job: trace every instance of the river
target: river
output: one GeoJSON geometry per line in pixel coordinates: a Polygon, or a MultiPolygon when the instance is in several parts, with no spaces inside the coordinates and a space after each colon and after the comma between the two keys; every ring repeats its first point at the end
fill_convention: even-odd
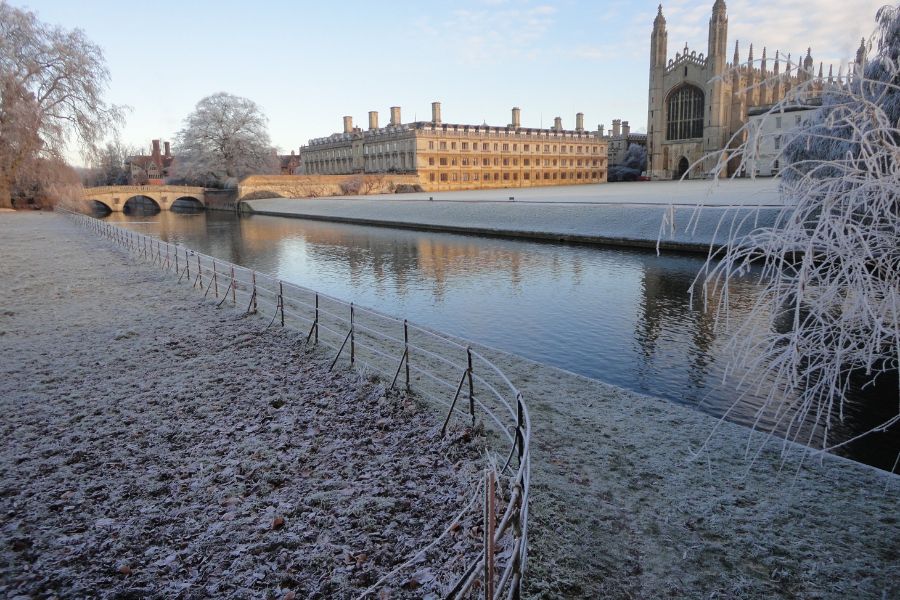
{"type": "MultiPolygon", "coordinates": [[[[715,329],[714,314],[690,303],[689,288],[704,261],[702,256],[632,249],[556,244],[362,226],[263,216],[239,217],[231,213],[209,211],[186,215],[167,211],[148,216],[113,213],[105,219],[307,287],[487,345],[629,389],[693,407],[742,424],[753,424],[765,393],[737,385],[742,373],[726,376],[728,335],[715,329]]],[[[849,439],[896,413],[897,382],[895,375],[866,390],[851,388],[843,419],[829,434],[829,443],[849,439]]],[[[900,451],[900,431],[870,435],[839,450],[841,454],[889,471],[900,451]]],[[[733,318],[744,318],[758,288],[750,277],[731,286],[733,318]]],[[[773,421],[765,415],[759,426],[770,427],[773,421]]],[[[750,373],[750,379],[759,380],[760,374],[750,373]]]]}

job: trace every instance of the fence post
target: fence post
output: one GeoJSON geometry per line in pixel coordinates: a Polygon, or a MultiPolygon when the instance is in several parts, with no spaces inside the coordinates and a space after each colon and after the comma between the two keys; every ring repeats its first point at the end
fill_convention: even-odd
{"type": "MultiPolygon", "coordinates": [[[[176,274],[180,274],[179,256],[177,251],[177,247],[176,246],[175,253],[175,258],[176,274]]],[[[167,251],[168,253],[168,248],[167,251]]]]}
{"type": "Polygon", "coordinates": [[[203,285],[202,274],[202,268],[201,264],[200,255],[198,254],[196,255],[197,259],[197,266],[198,270],[197,281],[198,282],[201,289],[202,289],[203,285]]]}
{"type": "Polygon", "coordinates": [[[236,284],[234,268],[232,265],[230,269],[231,275],[231,285],[232,297],[233,305],[236,305],[236,284]]]}
{"type": "Polygon", "coordinates": [[[281,313],[281,326],[284,327],[285,325],[284,309],[283,290],[283,283],[279,280],[279,302],[281,313]]]}
{"type": "Polygon", "coordinates": [[[469,386],[469,394],[470,414],[472,418],[472,423],[474,427],[475,421],[474,396],[474,389],[472,373],[473,373],[472,360],[472,352],[471,347],[467,347],[467,373],[469,386]]]}
{"type": "Polygon", "coordinates": [[[405,370],[405,381],[407,393],[409,393],[410,389],[410,368],[409,363],[410,357],[409,353],[408,330],[408,323],[406,319],[404,319],[404,341],[406,361],[405,370]]]}
{"type": "Polygon", "coordinates": [[[213,281],[214,293],[217,300],[218,298],[218,291],[216,262],[213,258],[213,281]]]}
{"type": "Polygon", "coordinates": [[[315,327],[315,333],[314,342],[317,346],[319,339],[319,295],[317,292],[315,295],[315,319],[314,323],[315,327]]]}
{"type": "Polygon", "coordinates": [[[185,273],[187,278],[187,282],[190,282],[190,265],[189,256],[187,248],[185,248],[185,254],[186,268],[185,273]]]}
{"type": "Polygon", "coordinates": [[[350,341],[351,363],[351,367],[355,362],[355,351],[354,318],[354,305],[352,302],[350,305],[350,341]]]}
{"type": "Polygon", "coordinates": [[[495,555],[494,538],[496,526],[495,497],[495,480],[493,470],[487,469],[485,475],[484,529],[484,596],[485,600],[494,600],[494,569],[495,555]]]}

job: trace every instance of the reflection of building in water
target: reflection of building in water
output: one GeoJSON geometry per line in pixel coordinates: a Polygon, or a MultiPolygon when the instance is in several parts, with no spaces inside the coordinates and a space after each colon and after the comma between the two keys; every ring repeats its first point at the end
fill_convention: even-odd
{"type": "Polygon", "coordinates": [[[442,122],[440,102],[433,102],[431,121],[401,123],[399,107],[391,107],[390,125],[379,127],[377,111],[370,112],[368,131],[353,126],[352,117],[345,115],[343,132],[312,140],[301,149],[301,160],[305,174],[414,173],[425,190],[444,190],[565,185],[606,182],[607,141],[592,131],[585,130],[583,113],[577,113],[575,130],[564,130],[561,117],[557,117],[552,128],[530,128],[521,126],[519,108],[512,108],[512,122],[505,126],[450,124],[442,122]]]}
{"type": "Polygon", "coordinates": [[[691,307],[689,289],[693,274],[677,269],[650,266],[645,263],[641,278],[640,316],[635,336],[644,358],[644,366],[648,367],[666,340],[685,339],[684,333],[675,333],[679,329],[689,328],[690,347],[679,349],[681,354],[689,357],[689,378],[696,388],[702,387],[707,379],[710,351],[715,340],[714,317],[699,304],[691,307]]]}

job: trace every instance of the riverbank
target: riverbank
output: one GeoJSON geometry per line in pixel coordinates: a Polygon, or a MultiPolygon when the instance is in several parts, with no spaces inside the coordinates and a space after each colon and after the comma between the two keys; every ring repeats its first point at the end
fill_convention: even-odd
{"type": "MultiPolygon", "coordinates": [[[[428,545],[453,519],[471,493],[481,447],[455,434],[442,441],[433,436],[435,423],[419,416],[420,407],[405,397],[385,394],[383,384],[347,371],[329,373],[327,356],[303,350],[302,334],[273,328],[230,309],[218,310],[190,287],[134,259],[110,243],[92,235],[61,214],[25,212],[0,216],[0,304],[0,409],[4,416],[0,431],[0,597],[281,597],[291,591],[299,598],[347,598],[359,593],[415,550],[428,545]]],[[[452,573],[412,569],[376,589],[390,597],[420,598],[423,593],[442,590],[452,573]]],[[[451,543],[437,547],[435,564],[455,565],[457,574],[477,552],[476,538],[460,535],[451,543]]],[[[477,523],[460,523],[463,532],[477,523]]]]}
{"type": "Polygon", "coordinates": [[[710,245],[724,244],[731,230],[746,232],[752,227],[772,225],[782,205],[774,179],[725,181],[714,184],[708,181],[650,182],[424,193],[302,199],[278,198],[246,201],[241,204],[248,211],[257,214],[401,228],[525,239],[639,247],[657,247],[681,251],[708,252],[710,245]]]}
{"type": "MultiPolygon", "coordinates": [[[[900,539],[896,513],[900,485],[897,477],[841,459],[808,460],[799,468],[795,452],[782,464],[775,441],[752,463],[745,453],[749,433],[743,428],[722,423],[713,434],[717,420],[694,411],[499,352],[484,350],[521,388],[532,415],[532,498],[530,514],[527,596],[535,598],[683,598],[880,598],[898,595],[900,539]]],[[[190,331],[205,310],[221,316],[187,289],[170,281],[166,293],[150,292],[154,299],[174,294],[171,306],[182,309],[155,316],[163,326],[170,320],[190,331]]],[[[144,285],[166,284],[166,278],[153,268],[118,257],[125,273],[132,272],[128,294],[138,294],[144,285]]],[[[63,235],[93,252],[104,243],[84,232],[63,235]]],[[[266,374],[273,379],[283,374],[284,364],[275,364],[266,374]]],[[[36,248],[45,247],[52,235],[35,240],[36,248]]],[[[126,370],[117,375],[122,383],[134,376],[126,370]]],[[[229,374],[228,349],[220,364],[229,374]]],[[[213,380],[211,396],[224,384],[213,380]]],[[[762,436],[752,436],[752,451],[762,436]]],[[[268,550],[276,554],[281,548],[275,543],[268,550]]],[[[12,268],[4,264],[4,281],[12,268]]],[[[180,372],[176,365],[167,375],[180,372]]]]}

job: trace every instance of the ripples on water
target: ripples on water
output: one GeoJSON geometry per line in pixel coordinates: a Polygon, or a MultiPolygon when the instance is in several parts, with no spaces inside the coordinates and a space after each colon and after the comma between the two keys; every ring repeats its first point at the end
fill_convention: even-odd
{"type": "MultiPolygon", "coordinates": [[[[669,253],[659,256],[650,251],[527,242],[260,216],[239,218],[230,213],[213,212],[188,215],[165,212],[150,216],[111,215],[106,218],[226,260],[265,272],[288,281],[485,344],[633,390],[693,406],[719,417],[737,399],[737,375],[723,379],[727,362],[724,335],[715,333],[713,314],[690,305],[688,289],[703,263],[703,256],[669,253]]],[[[829,434],[829,442],[846,439],[887,419],[896,408],[897,378],[863,392],[854,387],[844,422],[829,434]],[[879,400],[883,410],[869,410],[870,400],[879,400]],[[867,395],[867,412],[859,410],[862,394],[867,395]]],[[[841,451],[863,462],[890,469],[900,448],[900,434],[894,432],[869,436],[841,451]]],[[[732,314],[738,319],[747,314],[757,289],[751,278],[732,285],[732,314]]],[[[763,398],[751,391],[728,414],[730,420],[751,425],[763,398]]],[[[771,418],[763,418],[761,426],[771,425],[771,418]]]]}

